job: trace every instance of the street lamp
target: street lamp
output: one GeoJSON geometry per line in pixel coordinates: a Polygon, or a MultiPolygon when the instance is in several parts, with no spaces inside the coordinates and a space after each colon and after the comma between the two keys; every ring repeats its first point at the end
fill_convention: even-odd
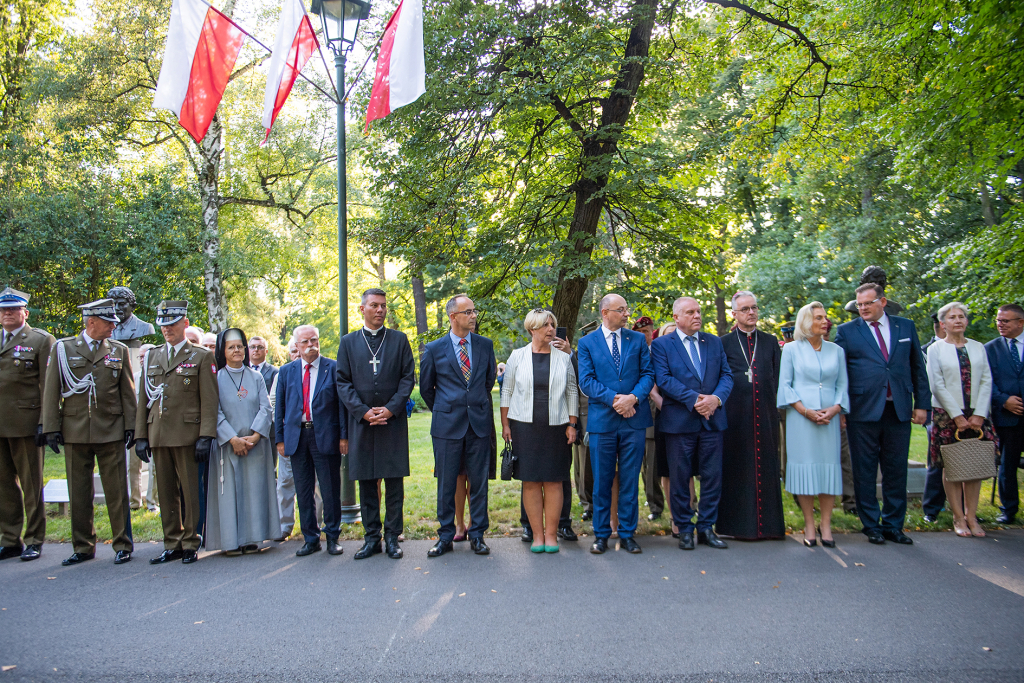
{"type": "MultiPolygon", "coordinates": [[[[337,123],[338,252],[339,290],[339,328],[341,337],[348,333],[347,232],[347,191],[346,168],[345,105],[345,69],[347,53],[353,48],[360,23],[370,16],[370,0],[312,0],[312,12],[320,16],[324,37],[335,57],[337,94],[338,98],[336,113],[337,123]]],[[[342,458],[341,475],[341,489],[342,523],[355,523],[360,521],[359,507],[356,502],[355,487],[348,477],[348,458],[345,454],[342,458]]]]}

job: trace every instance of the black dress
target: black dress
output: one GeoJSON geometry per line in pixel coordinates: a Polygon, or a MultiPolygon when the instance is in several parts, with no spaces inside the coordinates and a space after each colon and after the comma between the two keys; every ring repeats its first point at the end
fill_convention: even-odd
{"type": "Polygon", "coordinates": [[[567,442],[566,425],[549,426],[549,398],[550,354],[533,353],[533,423],[528,423],[509,419],[513,448],[517,460],[514,477],[520,481],[539,482],[557,482],[569,480],[571,460],[571,447],[567,442]]]}

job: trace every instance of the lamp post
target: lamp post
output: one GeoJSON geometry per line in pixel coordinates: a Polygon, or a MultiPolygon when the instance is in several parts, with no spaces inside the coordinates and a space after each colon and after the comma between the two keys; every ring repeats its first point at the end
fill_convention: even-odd
{"type": "MultiPolygon", "coordinates": [[[[339,328],[341,337],[348,333],[347,202],[345,106],[345,69],[347,55],[354,45],[360,23],[370,16],[370,0],[312,0],[312,12],[320,16],[324,37],[335,58],[337,92],[338,98],[336,111],[337,125],[338,254],[339,288],[339,328]]],[[[360,521],[359,506],[356,501],[355,488],[348,475],[348,455],[342,457],[341,474],[341,523],[356,523],[360,521]]]]}

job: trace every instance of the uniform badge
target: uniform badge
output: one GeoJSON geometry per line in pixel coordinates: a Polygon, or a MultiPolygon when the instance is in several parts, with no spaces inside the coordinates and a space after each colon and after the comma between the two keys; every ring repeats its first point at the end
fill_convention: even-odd
{"type": "Polygon", "coordinates": [[[192,381],[188,378],[185,378],[183,382],[186,386],[190,384],[191,382],[192,381]]]}
{"type": "Polygon", "coordinates": [[[211,364],[211,370],[212,374],[216,375],[217,373],[217,369],[215,364],[211,364]]]}
{"type": "Polygon", "coordinates": [[[14,365],[16,366],[20,366],[20,363],[21,361],[17,359],[14,360],[14,365]]]}

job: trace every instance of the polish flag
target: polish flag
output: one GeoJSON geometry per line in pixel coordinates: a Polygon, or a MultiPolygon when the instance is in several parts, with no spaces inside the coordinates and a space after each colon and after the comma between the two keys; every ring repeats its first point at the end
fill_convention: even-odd
{"type": "Polygon", "coordinates": [[[164,57],[153,104],[154,108],[168,109],[176,114],[180,123],[198,144],[203,139],[217,110],[244,39],[244,34],[225,15],[201,0],[173,0],[164,57]]]}
{"type": "Polygon", "coordinates": [[[302,0],[285,0],[271,58],[267,81],[262,122],[266,130],[266,135],[262,144],[266,144],[271,128],[286,100],[298,75],[318,45],[315,35],[302,0]]]}
{"type": "Polygon", "coordinates": [[[385,117],[395,109],[414,101],[425,92],[425,70],[423,40],[423,23],[422,0],[402,0],[387,24],[380,49],[366,120],[367,132],[371,121],[385,117]]]}

